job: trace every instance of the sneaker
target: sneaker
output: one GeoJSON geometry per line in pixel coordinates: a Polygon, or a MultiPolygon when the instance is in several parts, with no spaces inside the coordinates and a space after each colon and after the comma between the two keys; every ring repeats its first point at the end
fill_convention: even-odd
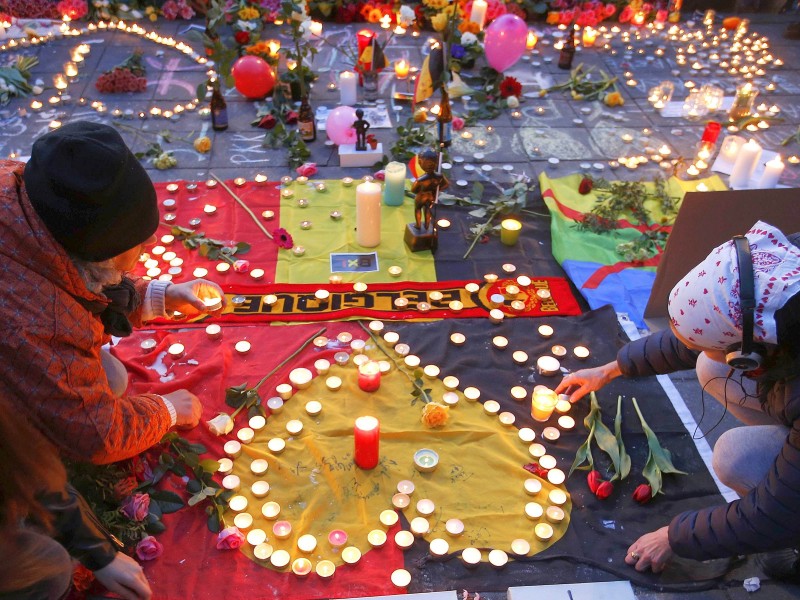
{"type": "Polygon", "coordinates": [[[789,548],[772,552],[760,554],[756,556],[755,562],[761,569],[766,577],[771,579],[794,584],[800,584],[800,554],[796,548],[789,548]]]}
{"type": "Polygon", "coordinates": [[[793,23],[788,25],[784,31],[783,37],[787,39],[796,40],[800,39],[800,23],[793,23]]]}

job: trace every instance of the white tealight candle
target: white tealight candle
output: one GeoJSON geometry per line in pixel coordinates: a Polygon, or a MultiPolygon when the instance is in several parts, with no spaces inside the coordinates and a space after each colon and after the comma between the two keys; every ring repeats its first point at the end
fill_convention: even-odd
{"type": "Polygon", "coordinates": [[[262,475],[267,472],[269,466],[267,460],[263,459],[256,459],[251,462],[250,468],[251,472],[255,475],[262,475]]]}
{"type": "Polygon", "coordinates": [[[523,351],[516,351],[512,353],[512,358],[514,362],[520,365],[524,365],[528,360],[528,354],[523,351]]]}
{"type": "Polygon", "coordinates": [[[241,453],[242,447],[241,443],[235,440],[229,440],[224,444],[223,449],[226,455],[231,458],[237,458],[241,453]]]}
{"type": "Polygon", "coordinates": [[[336,376],[331,376],[326,379],[326,387],[332,391],[336,391],[340,389],[342,385],[342,379],[336,376]]]}
{"type": "Polygon", "coordinates": [[[397,546],[402,550],[406,550],[412,546],[414,542],[414,536],[411,532],[404,530],[399,530],[395,535],[394,539],[397,546]]]}
{"type": "Polygon", "coordinates": [[[436,538],[431,541],[429,547],[429,551],[432,557],[440,559],[444,557],[449,551],[449,543],[445,540],[440,538],[436,538]]]}
{"type": "Polygon", "coordinates": [[[235,347],[236,352],[242,355],[246,354],[250,351],[251,347],[251,342],[244,340],[236,342],[235,347]]]}
{"type": "Polygon", "coordinates": [[[395,587],[402,588],[406,588],[411,582],[411,576],[410,572],[404,569],[397,569],[392,572],[390,579],[392,583],[395,587]]]}
{"type": "Polygon", "coordinates": [[[454,333],[450,335],[450,339],[451,343],[457,346],[461,346],[465,343],[466,339],[465,335],[461,333],[454,333]]]}
{"type": "Polygon", "coordinates": [[[291,420],[286,423],[286,428],[287,432],[291,435],[296,435],[300,433],[303,429],[303,425],[302,421],[294,419],[296,420],[291,420]]]}
{"type": "Polygon", "coordinates": [[[218,460],[219,465],[217,471],[222,474],[226,474],[231,472],[233,468],[233,461],[229,458],[222,458],[218,460]]]}
{"type": "Polygon", "coordinates": [[[273,438],[268,441],[267,446],[270,451],[274,454],[279,454],[284,450],[286,446],[286,442],[281,438],[273,438]]]}
{"type": "Polygon", "coordinates": [[[251,428],[247,427],[242,427],[237,433],[237,437],[241,443],[245,444],[249,444],[253,440],[255,433],[251,428]]]}
{"type": "Polygon", "coordinates": [[[540,480],[536,478],[529,478],[524,481],[523,487],[526,493],[532,496],[536,495],[540,492],[542,488],[542,484],[540,480]]]}
{"type": "Polygon", "coordinates": [[[255,498],[262,498],[266,496],[269,492],[270,488],[269,483],[265,481],[260,480],[254,482],[251,486],[251,492],[255,498]]]}
{"type": "Polygon", "coordinates": [[[494,549],[489,552],[488,558],[489,562],[494,568],[499,569],[505,567],[508,562],[508,557],[507,553],[502,550],[498,549],[494,549]]]}
{"type": "Polygon", "coordinates": [[[292,384],[285,383],[279,384],[276,388],[276,393],[278,393],[279,397],[284,400],[288,400],[293,394],[293,389],[291,385],[292,384]]]}
{"type": "Polygon", "coordinates": [[[222,481],[222,485],[225,490],[236,491],[240,489],[241,482],[239,477],[231,474],[224,477],[222,481]]]}
{"type": "Polygon", "coordinates": [[[304,534],[298,538],[297,543],[297,548],[302,552],[308,553],[313,552],[317,545],[317,541],[314,535],[308,534],[304,534]]]}
{"type": "Polygon", "coordinates": [[[550,491],[548,495],[548,498],[551,504],[556,505],[562,505],[566,503],[567,499],[567,494],[562,490],[557,488],[550,491]]]}
{"type": "Polygon", "coordinates": [[[306,412],[311,416],[316,416],[321,413],[322,409],[322,405],[319,401],[313,400],[306,403],[305,408],[306,412]]]}
{"type": "Polygon", "coordinates": [[[562,429],[567,430],[571,430],[575,425],[575,420],[569,416],[565,415],[558,418],[558,424],[562,429]]]}
{"type": "Polygon", "coordinates": [[[298,389],[305,389],[309,387],[313,378],[313,376],[310,370],[305,368],[296,368],[291,371],[289,375],[289,380],[294,387],[298,389]]]}
{"type": "Polygon", "coordinates": [[[375,548],[379,548],[383,546],[387,539],[387,534],[382,530],[376,529],[370,531],[367,536],[367,540],[371,547],[375,548]]]}
{"type": "Polygon", "coordinates": [[[250,530],[247,534],[246,539],[248,543],[252,546],[258,546],[266,541],[266,532],[259,528],[250,530]]]}
{"type": "Polygon", "coordinates": [[[281,511],[281,507],[279,503],[272,501],[265,503],[262,507],[262,514],[266,519],[271,520],[275,520],[279,515],[281,511]]]}
{"type": "Polygon", "coordinates": [[[530,551],[531,547],[529,542],[524,539],[519,538],[512,541],[511,546],[511,552],[518,556],[526,556],[530,551]]]}
{"type": "Polygon", "coordinates": [[[547,478],[550,483],[554,485],[559,485],[563,484],[566,478],[565,474],[562,470],[557,468],[553,468],[548,471],[547,478]]]}
{"type": "Polygon", "coordinates": [[[458,378],[454,376],[446,376],[442,381],[445,388],[450,391],[457,389],[459,382],[458,378]]]}
{"type": "Polygon", "coordinates": [[[517,401],[521,401],[527,398],[528,392],[524,387],[520,386],[515,386],[511,389],[510,393],[513,399],[517,401]]]}
{"type": "Polygon", "coordinates": [[[589,357],[590,351],[586,347],[582,346],[576,346],[573,350],[573,355],[580,360],[584,360],[589,357]]]}
{"type": "Polygon", "coordinates": [[[177,359],[183,357],[185,350],[184,344],[179,343],[174,343],[168,347],[168,353],[172,359],[177,359]]]}
{"type": "Polygon", "coordinates": [[[415,486],[413,482],[409,480],[403,480],[397,483],[397,492],[402,493],[407,495],[411,495],[415,490],[415,486]]]}
{"type": "Polygon", "coordinates": [[[469,386],[464,389],[463,393],[466,400],[471,401],[476,401],[480,398],[481,394],[479,389],[475,387],[469,386]]]}
{"type": "Polygon", "coordinates": [[[560,436],[560,432],[557,428],[553,427],[546,427],[542,432],[542,437],[547,440],[553,442],[557,441],[560,436]]]}
{"type": "Polygon", "coordinates": [[[249,530],[253,523],[253,516],[248,513],[243,512],[238,514],[234,516],[234,526],[243,532],[249,530]]]}
{"type": "Polygon", "coordinates": [[[448,391],[443,394],[442,397],[443,400],[446,405],[451,407],[457,405],[459,401],[459,397],[457,393],[453,391],[448,391]]]}
{"type": "Polygon", "coordinates": [[[555,457],[551,455],[546,454],[538,458],[538,462],[539,466],[545,469],[549,470],[555,468],[557,463],[555,457]]]}
{"type": "Polygon", "coordinates": [[[482,557],[480,549],[473,547],[467,547],[462,551],[461,558],[462,562],[469,568],[476,567],[481,561],[481,557],[482,557]]]}
{"type": "Polygon", "coordinates": [[[497,415],[500,409],[500,405],[497,401],[493,400],[488,400],[483,403],[484,412],[488,415],[492,416],[497,415]]]}
{"type": "Polygon", "coordinates": [[[554,376],[560,372],[560,363],[556,358],[549,356],[542,356],[537,361],[537,368],[540,375],[547,376],[554,376]]]}
{"type": "Polygon", "coordinates": [[[512,426],[515,422],[515,416],[512,412],[505,411],[498,414],[498,419],[500,423],[506,426],[512,426]]]}
{"type": "Polygon", "coordinates": [[[428,519],[421,517],[415,517],[410,523],[410,527],[411,531],[415,536],[419,537],[423,536],[429,532],[430,527],[428,519]]]}
{"type": "Polygon", "coordinates": [[[519,439],[524,443],[531,443],[535,438],[535,432],[531,429],[527,427],[519,428],[518,435],[519,439]]]}
{"type": "Polygon", "coordinates": [[[492,343],[494,347],[500,350],[505,349],[508,345],[508,339],[503,336],[496,336],[492,338],[492,343]]]}
{"type": "Polygon", "coordinates": [[[235,512],[240,512],[244,511],[247,507],[248,501],[246,497],[241,495],[236,495],[231,497],[228,503],[231,510],[235,512]]]}

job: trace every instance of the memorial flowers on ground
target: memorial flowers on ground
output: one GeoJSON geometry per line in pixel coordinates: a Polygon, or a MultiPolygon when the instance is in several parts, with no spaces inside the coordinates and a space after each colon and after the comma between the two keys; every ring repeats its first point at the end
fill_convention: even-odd
{"type": "Polygon", "coordinates": [[[569,91],[574,100],[584,100],[588,101],[597,100],[603,101],[609,107],[624,105],[624,99],[617,87],[617,76],[612,77],[602,70],[596,71],[594,67],[586,67],[581,63],[571,71],[569,79],[564,82],[539,91],[539,96],[543,97],[552,92],[559,91],[569,91]]]}

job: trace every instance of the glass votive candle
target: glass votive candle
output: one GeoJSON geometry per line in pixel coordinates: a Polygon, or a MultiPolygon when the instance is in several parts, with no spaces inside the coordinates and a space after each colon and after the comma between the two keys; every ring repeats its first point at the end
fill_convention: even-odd
{"type": "Polygon", "coordinates": [[[557,396],[554,391],[544,386],[538,386],[533,390],[532,401],[532,409],[531,413],[534,420],[541,422],[547,421],[550,417],[555,407],[558,400],[557,396]]]}

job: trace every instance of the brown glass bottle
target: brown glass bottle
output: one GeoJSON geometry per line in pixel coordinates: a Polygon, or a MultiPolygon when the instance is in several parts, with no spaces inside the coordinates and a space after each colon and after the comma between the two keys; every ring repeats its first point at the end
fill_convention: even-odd
{"type": "Polygon", "coordinates": [[[559,57],[558,66],[561,69],[567,70],[571,69],[573,60],[576,50],[574,26],[570,25],[567,31],[567,36],[563,46],[559,57]]]}
{"type": "Polygon", "coordinates": [[[307,96],[303,96],[301,100],[298,116],[298,128],[301,139],[305,142],[311,142],[315,141],[317,136],[314,114],[307,96]]]}
{"type": "Polygon", "coordinates": [[[221,92],[219,83],[216,83],[213,87],[212,94],[210,102],[210,106],[212,125],[213,130],[218,131],[225,131],[228,127],[228,121],[227,104],[221,92]]]}
{"type": "Polygon", "coordinates": [[[450,146],[452,142],[452,122],[453,118],[449,95],[443,86],[441,97],[440,110],[437,116],[437,122],[438,140],[440,148],[446,148],[450,146]]]}

